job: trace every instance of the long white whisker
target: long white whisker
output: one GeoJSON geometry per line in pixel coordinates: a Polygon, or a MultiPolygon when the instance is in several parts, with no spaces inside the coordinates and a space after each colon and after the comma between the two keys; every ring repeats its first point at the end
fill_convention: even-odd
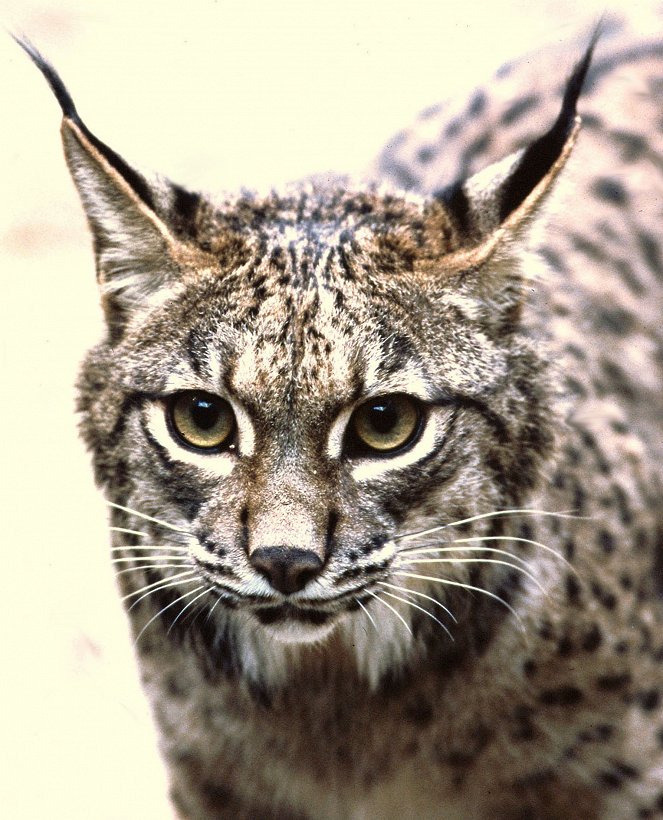
{"type": "Polygon", "coordinates": [[[504,555],[526,566],[529,565],[527,560],[508,551],[492,547],[448,547],[437,547],[415,548],[407,549],[399,552],[397,558],[401,560],[406,560],[410,561],[411,556],[442,553],[450,553],[485,552],[504,555]]]}
{"type": "Polygon", "coordinates": [[[454,539],[452,543],[470,543],[480,541],[512,541],[526,543],[540,548],[548,552],[564,563],[567,567],[575,573],[576,569],[573,566],[560,552],[549,546],[541,542],[534,540],[521,537],[505,536],[487,536],[485,537],[473,537],[454,539]]]}
{"type": "Polygon", "coordinates": [[[580,519],[586,517],[564,512],[558,512],[530,509],[515,509],[511,510],[501,510],[477,515],[467,518],[426,529],[394,536],[393,540],[401,540],[413,538],[434,533],[446,529],[450,527],[454,527],[484,519],[508,515],[539,515],[569,519],[580,519]]]}
{"type": "Polygon", "coordinates": [[[370,595],[377,599],[380,602],[391,610],[399,619],[404,625],[408,632],[413,635],[411,628],[405,620],[397,610],[393,606],[373,592],[372,591],[368,591],[370,595]]]}
{"type": "Polygon", "coordinates": [[[127,528],[114,526],[110,526],[109,530],[116,532],[118,532],[140,536],[147,536],[150,534],[145,532],[127,528]]]}
{"type": "Polygon", "coordinates": [[[367,616],[372,624],[377,634],[379,634],[379,631],[375,622],[375,621],[368,610],[357,597],[356,600],[358,604],[367,616]]]}
{"type": "Polygon", "coordinates": [[[427,599],[438,606],[450,616],[456,624],[457,620],[449,608],[433,597],[419,591],[412,590],[405,587],[379,581],[379,585],[385,586],[427,599]]]}
{"type": "Polygon", "coordinates": [[[171,524],[128,507],[106,500],[106,503],[110,506],[127,512],[142,519],[147,520],[174,531],[186,534],[187,535],[192,535],[189,531],[171,524]]]}
{"type": "Polygon", "coordinates": [[[141,630],[134,641],[134,645],[137,645],[140,638],[147,628],[159,617],[166,611],[179,602],[192,595],[204,588],[205,587],[197,587],[197,588],[177,598],[158,611],[145,625],[141,630]]]}
{"type": "Polygon", "coordinates": [[[207,619],[206,617],[206,622],[209,621],[216,607],[222,599],[222,597],[218,595],[217,599],[208,612],[207,619]]]}
{"type": "Polygon", "coordinates": [[[155,564],[135,566],[116,571],[116,575],[122,575],[131,572],[135,572],[153,569],[181,569],[184,564],[165,564],[155,564]]]}
{"type": "Polygon", "coordinates": [[[416,579],[425,580],[433,582],[456,587],[481,593],[499,602],[509,610],[518,621],[523,632],[527,634],[522,620],[518,614],[509,603],[497,595],[485,589],[464,583],[441,578],[400,571],[394,571],[393,575],[399,575],[416,579]]]}
{"type": "MultiPolygon", "coordinates": [[[[157,587],[151,589],[146,592],[129,606],[129,611],[133,610],[141,601],[155,593],[159,592],[165,589],[179,586],[180,584],[195,583],[200,580],[199,578],[194,576],[195,577],[175,580],[170,583],[163,583],[157,587]]],[[[176,576],[170,576],[173,578],[176,576]]]]}
{"type": "Polygon", "coordinates": [[[137,563],[147,562],[155,560],[160,560],[177,562],[181,564],[186,563],[192,566],[190,559],[185,555],[179,557],[166,554],[165,555],[154,554],[147,556],[139,556],[120,558],[112,558],[110,564],[137,563]]]}
{"type": "Polygon", "coordinates": [[[198,600],[209,592],[211,588],[210,587],[206,587],[201,594],[197,596],[187,603],[180,611],[176,617],[171,623],[166,633],[169,635],[175,624],[187,609],[191,606],[198,600]]]}
{"type": "Polygon", "coordinates": [[[429,558],[427,559],[417,559],[409,560],[398,566],[409,566],[413,564],[429,564],[442,563],[461,564],[474,563],[503,565],[522,573],[535,583],[542,593],[547,596],[548,593],[535,576],[520,565],[498,559],[478,558],[463,558],[459,559],[453,558],[429,558]]]}
{"type": "Polygon", "coordinates": [[[155,561],[159,560],[164,561],[171,561],[181,564],[187,564],[190,566],[194,566],[186,555],[179,557],[176,555],[160,555],[157,553],[154,555],[145,555],[135,556],[132,558],[112,558],[110,564],[140,564],[146,561],[155,561]]]}
{"type": "Polygon", "coordinates": [[[438,623],[447,634],[452,641],[455,641],[451,633],[447,627],[435,616],[423,607],[400,596],[395,595],[392,593],[385,591],[383,594],[405,603],[419,610],[438,623]]]}
{"type": "Polygon", "coordinates": [[[111,548],[110,552],[140,550],[148,550],[171,551],[179,552],[187,555],[188,551],[186,547],[169,546],[165,546],[157,544],[153,544],[151,545],[125,545],[111,548]]]}
{"type": "MultiPolygon", "coordinates": [[[[178,579],[186,577],[194,574],[194,570],[192,569],[185,572],[163,578],[144,586],[139,589],[124,596],[121,600],[125,601],[148,590],[152,589],[162,584],[167,585],[176,585],[178,579]],[[174,582],[171,584],[167,582],[174,582]]],[[[141,599],[140,597],[134,604],[138,603],[141,599]]]]}

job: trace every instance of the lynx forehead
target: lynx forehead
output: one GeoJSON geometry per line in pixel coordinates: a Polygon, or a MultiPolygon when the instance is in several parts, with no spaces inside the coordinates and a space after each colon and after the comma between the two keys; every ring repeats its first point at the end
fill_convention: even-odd
{"type": "Polygon", "coordinates": [[[659,196],[663,147],[655,92],[663,76],[663,44],[637,41],[615,22],[595,50],[593,40],[560,92],[560,65],[573,65],[580,49],[503,68],[490,89],[431,111],[388,146],[378,162],[384,181],[363,183],[323,176],[278,192],[215,199],[141,174],[86,128],[58,75],[29,44],[21,43],[44,74],[62,107],[65,155],[90,225],[108,333],[83,364],[79,387],[81,428],[110,507],[118,585],[131,622],[143,681],[152,702],[177,813],[184,818],[473,818],[652,817],[663,811],[663,660],[661,592],[663,340],[659,196]]]}

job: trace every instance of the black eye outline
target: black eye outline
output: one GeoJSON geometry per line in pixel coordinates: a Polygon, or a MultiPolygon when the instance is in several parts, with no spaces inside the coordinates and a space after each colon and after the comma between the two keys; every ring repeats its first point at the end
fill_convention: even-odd
{"type": "Polygon", "coordinates": [[[376,459],[391,458],[411,448],[420,438],[425,426],[426,414],[425,408],[420,400],[408,394],[399,392],[372,397],[355,408],[347,424],[343,448],[344,455],[351,459],[367,458],[376,459]],[[394,400],[407,401],[410,405],[416,416],[412,429],[404,440],[391,448],[384,449],[373,447],[358,434],[356,427],[357,415],[366,408],[375,407],[394,400]]]}
{"type": "Polygon", "coordinates": [[[237,420],[231,405],[227,400],[217,395],[201,390],[184,390],[173,394],[165,400],[167,427],[174,440],[182,447],[193,452],[209,454],[214,454],[236,450],[237,428],[237,420]],[[186,405],[187,401],[192,405],[196,401],[210,405],[218,405],[219,414],[225,412],[230,416],[228,429],[224,436],[218,442],[208,445],[197,444],[186,436],[176,418],[179,409],[186,411],[181,405],[186,405]]]}

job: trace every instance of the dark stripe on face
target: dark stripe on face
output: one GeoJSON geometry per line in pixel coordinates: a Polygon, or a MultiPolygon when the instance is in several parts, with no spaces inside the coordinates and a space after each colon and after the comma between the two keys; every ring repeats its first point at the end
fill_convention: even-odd
{"type": "Polygon", "coordinates": [[[477,411],[485,420],[493,430],[496,438],[500,444],[508,444],[511,440],[507,425],[503,419],[502,419],[481,400],[476,398],[459,394],[454,394],[454,401],[461,407],[477,411]]]}
{"type": "Polygon", "coordinates": [[[200,356],[204,353],[206,346],[205,341],[199,327],[193,327],[189,332],[187,336],[186,347],[186,351],[189,362],[194,373],[200,376],[203,372],[203,360],[200,356]]]}

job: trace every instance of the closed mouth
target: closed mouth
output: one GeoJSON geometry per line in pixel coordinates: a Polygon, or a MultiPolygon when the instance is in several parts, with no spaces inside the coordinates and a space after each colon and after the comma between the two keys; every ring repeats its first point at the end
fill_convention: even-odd
{"type": "Polygon", "coordinates": [[[262,607],[254,611],[255,617],[264,625],[271,625],[286,622],[293,622],[311,625],[312,626],[321,626],[328,623],[335,617],[335,613],[327,612],[315,609],[309,609],[293,606],[289,604],[282,604],[282,605],[262,607]]]}

